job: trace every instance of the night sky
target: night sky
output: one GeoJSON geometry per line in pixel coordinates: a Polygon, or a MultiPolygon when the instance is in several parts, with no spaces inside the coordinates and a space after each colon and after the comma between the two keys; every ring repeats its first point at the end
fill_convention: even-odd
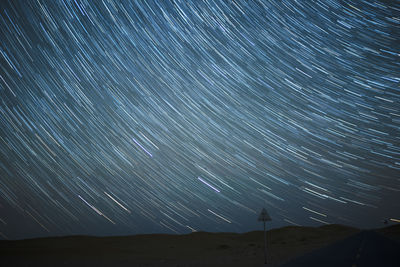
{"type": "Polygon", "coordinates": [[[0,239],[15,239],[45,236],[84,234],[95,235],[121,235],[151,233],[188,233],[192,231],[241,232],[263,229],[257,215],[264,206],[272,218],[267,228],[294,225],[314,226],[335,223],[365,228],[382,226],[385,219],[394,225],[400,216],[400,3],[396,1],[209,1],[29,1],[1,0],[0,8],[0,239]]]}

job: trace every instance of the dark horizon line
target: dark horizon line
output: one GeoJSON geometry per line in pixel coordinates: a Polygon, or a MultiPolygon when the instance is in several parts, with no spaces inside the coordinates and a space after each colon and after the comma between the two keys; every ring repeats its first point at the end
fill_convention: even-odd
{"type": "MultiPolygon", "coordinates": [[[[141,236],[182,236],[194,234],[228,234],[245,235],[250,233],[259,232],[263,232],[263,230],[254,230],[240,233],[238,232],[215,232],[199,231],[195,231],[188,233],[179,234],[173,233],[147,233],[127,235],[107,235],[103,236],[99,235],[79,235],[81,234],[73,235],[48,236],[28,238],[16,239],[0,239],[0,242],[21,241],[29,241],[47,239],[52,239],[75,238],[123,238],[141,236]]],[[[287,228],[292,228],[315,229],[327,227],[339,227],[351,229],[360,231],[372,231],[381,230],[387,228],[396,227],[400,227],[400,224],[385,225],[381,227],[375,228],[360,228],[342,224],[325,224],[317,226],[310,226],[288,225],[284,226],[270,229],[265,232],[278,231],[287,228]]]]}

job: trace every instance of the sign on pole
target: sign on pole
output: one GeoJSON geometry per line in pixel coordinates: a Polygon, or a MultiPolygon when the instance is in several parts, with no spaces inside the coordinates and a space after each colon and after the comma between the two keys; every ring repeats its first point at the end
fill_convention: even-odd
{"type": "Polygon", "coordinates": [[[267,264],[267,260],[266,245],[266,229],[265,225],[266,221],[270,221],[272,220],[269,215],[265,208],[263,208],[258,218],[258,221],[262,221],[264,225],[264,258],[265,264],[267,264]]]}
{"type": "Polygon", "coordinates": [[[258,221],[270,221],[272,220],[269,215],[265,208],[263,208],[258,218],[258,221]]]}

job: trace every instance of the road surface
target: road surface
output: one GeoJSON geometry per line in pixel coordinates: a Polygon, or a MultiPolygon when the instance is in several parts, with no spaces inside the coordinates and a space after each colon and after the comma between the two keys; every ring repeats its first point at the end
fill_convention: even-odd
{"type": "Polygon", "coordinates": [[[306,254],[283,265],[280,267],[297,267],[301,266],[314,267],[380,267],[400,267],[400,244],[373,231],[362,231],[362,232],[323,248],[306,254]]]}

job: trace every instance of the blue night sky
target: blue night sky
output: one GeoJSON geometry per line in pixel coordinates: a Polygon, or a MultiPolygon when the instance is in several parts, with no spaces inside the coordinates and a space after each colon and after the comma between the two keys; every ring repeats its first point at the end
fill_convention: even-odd
{"type": "Polygon", "coordinates": [[[365,228],[383,226],[383,219],[395,224],[400,217],[400,3],[396,1],[186,1],[3,1],[0,8],[0,239],[15,239],[44,236],[81,234],[98,235],[122,235],[148,233],[188,233],[192,231],[243,232],[261,229],[257,216],[263,206],[272,218],[269,228],[296,225],[316,226],[328,223],[336,223],[365,228]]]}

